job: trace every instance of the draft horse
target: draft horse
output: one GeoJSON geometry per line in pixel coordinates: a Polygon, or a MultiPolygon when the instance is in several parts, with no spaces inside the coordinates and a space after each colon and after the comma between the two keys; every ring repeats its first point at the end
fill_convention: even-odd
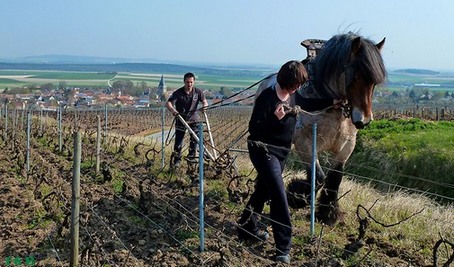
{"type": "MultiPolygon", "coordinates": [[[[324,43],[322,47],[315,56],[310,57],[308,49],[308,58],[303,61],[309,73],[309,81],[299,89],[295,95],[295,104],[300,106],[304,111],[304,103],[300,100],[304,98],[328,98],[342,100],[344,104],[341,108],[320,108],[321,112],[300,112],[293,140],[296,151],[305,166],[309,178],[311,173],[313,123],[317,123],[316,154],[316,194],[320,191],[317,201],[316,217],[318,221],[332,226],[339,218],[340,212],[338,201],[338,191],[342,180],[345,164],[355,148],[357,130],[366,126],[373,120],[372,105],[372,97],[375,86],[384,82],[386,78],[386,71],[381,54],[385,39],[377,44],[357,34],[349,32],[350,33],[336,35],[324,43]],[[318,156],[321,152],[329,154],[327,173],[321,167],[318,156]]],[[[295,179],[287,185],[287,193],[289,205],[294,208],[301,208],[307,205],[311,192],[311,184],[309,179],[295,179]]],[[[261,83],[256,95],[276,81],[276,74],[261,83]]]]}

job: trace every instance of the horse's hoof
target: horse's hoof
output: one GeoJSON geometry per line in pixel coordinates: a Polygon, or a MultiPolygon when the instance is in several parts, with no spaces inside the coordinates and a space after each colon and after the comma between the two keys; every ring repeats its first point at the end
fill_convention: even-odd
{"type": "Polygon", "coordinates": [[[319,221],[319,222],[329,226],[334,226],[337,221],[337,218],[331,217],[327,217],[315,216],[317,217],[317,221],[319,221]]]}
{"type": "Polygon", "coordinates": [[[316,217],[318,221],[329,226],[333,226],[337,222],[343,217],[339,209],[337,208],[324,207],[320,207],[316,213],[316,217]]]}
{"type": "Polygon", "coordinates": [[[288,206],[294,209],[301,209],[306,207],[307,205],[308,207],[308,200],[307,202],[308,197],[307,196],[295,193],[288,192],[287,194],[288,206]]]}
{"type": "Polygon", "coordinates": [[[293,180],[288,184],[287,191],[287,195],[288,203],[291,208],[299,209],[308,206],[310,199],[310,195],[311,191],[310,189],[310,185],[307,181],[303,180],[293,180]]]}

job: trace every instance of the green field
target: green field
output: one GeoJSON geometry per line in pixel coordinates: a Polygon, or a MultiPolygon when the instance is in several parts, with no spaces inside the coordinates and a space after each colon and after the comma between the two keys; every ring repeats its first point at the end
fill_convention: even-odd
{"type": "Polygon", "coordinates": [[[53,71],[30,71],[32,70],[24,71],[16,71],[0,70],[0,77],[8,76],[13,77],[17,77],[17,79],[21,79],[25,77],[32,79],[41,79],[54,81],[55,80],[99,80],[99,79],[103,80],[107,80],[115,77],[115,74],[109,73],[82,72],[53,71]]]}
{"type": "Polygon", "coordinates": [[[21,71],[17,70],[0,70],[0,89],[3,89],[7,87],[36,86],[42,85],[50,82],[56,86],[61,82],[65,82],[68,86],[91,87],[107,86],[107,81],[116,75],[112,73],[82,72],[54,71],[41,71],[25,70],[21,71]]]}
{"type": "Polygon", "coordinates": [[[114,75],[116,74],[97,73],[83,72],[45,72],[41,73],[37,73],[34,77],[35,78],[41,79],[60,80],[107,80],[111,79],[116,76],[114,75]]]}
{"type": "Polygon", "coordinates": [[[25,84],[26,83],[20,82],[17,81],[17,80],[9,78],[0,78],[0,84],[19,84],[17,85],[21,84],[25,84]]]}
{"type": "Polygon", "coordinates": [[[414,87],[421,89],[429,89],[432,91],[454,91],[454,76],[451,74],[424,75],[394,73],[388,73],[388,89],[392,88],[392,91],[398,91],[409,88],[416,84],[424,84],[439,85],[437,86],[426,86],[414,87]]]}
{"type": "MultiPolygon", "coordinates": [[[[61,82],[65,82],[67,86],[76,87],[108,87],[108,80],[111,84],[117,80],[128,80],[134,83],[146,82],[149,87],[157,87],[162,75],[168,88],[173,89],[180,87],[183,83],[182,79],[183,75],[186,71],[194,72],[196,76],[196,86],[213,91],[217,91],[222,87],[233,89],[245,88],[253,84],[269,74],[276,71],[271,69],[266,70],[262,69],[245,69],[223,68],[223,69],[180,66],[171,66],[165,65],[154,68],[146,68],[141,65],[134,66],[128,70],[119,68],[117,72],[112,66],[105,67],[99,67],[99,71],[76,71],[68,69],[77,69],[77,66],[61,70],[0,70],[0,90],[8,87],[37,86],[48,83],[54,84],[56,86],[61,82]]],[[[448,73],[424,74],[419,74],[400,72],[389,72],[387,84],[379,87],[381,89],[395,91],[407,90],[409,88],[436,91],[454,91],[454,75],[448,73]],[[414,84],[436,84],[437,86],[418,87],[414,84]]],[[[86,70],[91,70],[98,69],[94,66],[81,66],[80,68],[86,70]]]]}
{"type": "Polygon", "coordinates": [[[428,83],[444,85],[448,84],[452,84],[454,80],[454,77],[451,75],[415,75],[405,74],[391,73],[389,74],[388,75],[388,80],[394,83],[428,83]]]}
{"type": "Polygon", "coordinates": [[[426,121],[418,119],[409,119],[389,120],[385,119],[375,121],[358,133],[358,139],[356,148],[350,160],[351,164],[348,168],[351,172],[383,182],[387,182],[391,185],[398,185],[418,189],[429,194],[439,194],[454,199],[453,183],[452,174],[454,170],[454,157],[452,152],[454,148],[454,137],[452,133],[454,129],[454,121],[426,121]]]}
{"type": "MultiPolygon", "coordinates": [[[[117,80],[129,80],[135,83],[146,82],[149,87],[157,87],[163,74],[167,88],[177,88],[183,85],[182,74],[141,73],[121,72],[117,74],[113,73],[84,72],[64,71],[43,71],[25,70],[21,71],[17,70],[0,70],[0,90],[9,87],[19,87],[29,85],[33,85],[37,86],[48,83],[56,85],[61,82],[65,82],[67,86],[80,87],[107,87],[110,79],[111,84],[117,80]]],[[[196,75],[196,85],[202,88],[216,91],[223,87],[227,87],[232,89],[237,88],[244,88],[254,83],[262,78],[259,74],[236,77],[230,75],[208,74],[196,75]]]]}

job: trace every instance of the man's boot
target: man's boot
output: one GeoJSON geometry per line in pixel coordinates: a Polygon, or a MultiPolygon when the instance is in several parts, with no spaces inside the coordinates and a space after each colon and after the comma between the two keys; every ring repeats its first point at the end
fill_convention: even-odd
{"type": "Polygon", "coordinates": [[[177,152],[173,152],[171,155],[170,164],[170,169],[173,170],[177,169],[179,166],[181,161],[181,157],[177,152]]]}

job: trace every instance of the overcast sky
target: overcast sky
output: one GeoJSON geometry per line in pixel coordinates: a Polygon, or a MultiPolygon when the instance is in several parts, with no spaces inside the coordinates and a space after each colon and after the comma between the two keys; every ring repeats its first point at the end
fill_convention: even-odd
{"type": "Polygon", "coordinates": [[[109,57],[224,64],[231,63],[280,65],[290,59],[304,59],[306,52],[299,42],[309,38],[328,39],[336,34],[354,30],[377,43],[386,37],[383,55],[387,68],[422,68],[436,70],[454,70],[454,0],[382,0],[378,1],[360,0],[203,0],[12,0],[0,0],[0,58],[48,55],[63,55],[109,57]]]}

